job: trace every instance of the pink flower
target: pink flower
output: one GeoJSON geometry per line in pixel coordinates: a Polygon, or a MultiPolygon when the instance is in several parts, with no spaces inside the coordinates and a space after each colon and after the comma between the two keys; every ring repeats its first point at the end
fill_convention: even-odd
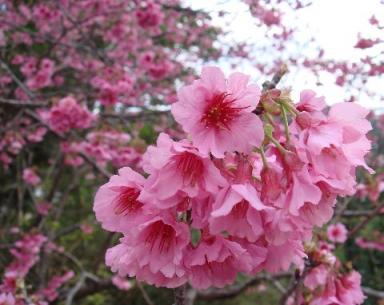
{"type": "Polygon", "coordinates": [[[228,284],[232,283],[239,271],[248,272],[252,270],[252,256],[242,247],[238,243],[230,241],[224,238],[218,236],[216,237],[212,237],[202,240],[196,248],[190,248],[185,259],[185,263],[188,269],[189,280],[193,287],[200,289],[205,289],[211,286],[219,287],[223,287],[228,284]]]}
{"type": "Polygon", "coordinates": [[[10,293],[0,293],[0,305],[15,305],[16,303],[14,296],[10,293]]]}
{"type": "Polygon", "coordinates": [[[32,142],[38,142],[42,141],[45,134],[46,134],[47,130],[45,127],[39,127],[34,130],[27,135],[27,139],[32,142]]]}
{"type": "Polygon", "coordinates": [[[316,97],[316,93],[314,91],[310,90],[303,90],[300,94],[300,100],[296,107],[300,112],[306,111],[311,113],[316,111],[320,111],[324,109],[326,105],[324,98],[325,97],[316,97]]]}
{"type": "Polygon", "coordinates": [[[271,202],[277,199],[283,191],[282,182],[282,174],[281,170],[280,172],[272,166],[268,166],[263,168],[260,174],[261,182],[261,197],[263,201],[267,202],[271,202]]]}
{"type": "Polygon", "coordinates": [[[196,197],[202,191],[215,193],[219,190],[219,186],[224,186],[226,183],[225,179],[221,176],[219,171],[212,162],[209,157],[202,155],[190,142],[185,140],[178,142],[173,142],[167,134],[161,133],[158,138],[156,146],[149,146],[143,158],[143,167],[146,172],[151,174],[146,181],[144,190],[139,199],[150,202],[153,197],[154,204],[161,208],[167,208],[176,205],[186,195],[190,197],[196,197]],[[180,196],[181,191],[184,195],[180,196]]]}
{"type": "Polygon", "coordinates": [[[228,232],[230,235],[242,238],[246,238],[251,242],[255,242],[263,233],[262,218],[259,211],[269,209],[260,200],[256,190],[249,184],[232,184],[230,187],[222,189],[216,196],[216,200],[213,206],[210,222],[210,229],[212,234],[218,234],[224,231],[228,232]]]}
{"type": "Polygon", "coordinates": [[[112,268],[112,271],[117,272],[121,276],[136,276],[137,280],[143,281],[156,286],[162,286],[170,288],[176,287],[186,282],[186,273],[182,265],[183,261],[183,253],[190,240],[188,227],[186,224],[177,222],[169,215],[162,215],[165,217],[155,217],[148,221],[138,226],[138,233],[123,237],[120,244],[108,250],[106,256],[106,264],[112,268]]]}
{"type": "Polygon", "coordinates": [[[365,298],[361,288],[361,277],[359,273],[353,270],[350,272],[345,274],[340,270],[340,266],[331,264],[332,265],[321,263],[321,264],[312,269],[306,277],[303,284],[310,290],[312,296],[309,300],[309,305],[327,305],[331,304],[350,305],[358,305],[363,303],[365,298]]]}
{"type": "Polygon", "coordinates": [[[368,110],[355,103],[339,103],[332,106],[329,113],[329,121],[339,124],[342,130],[342,141],[341,150],[348,161],[354,166],[361,166],[368,170],[371,174],[374,171],[368,167],[365,162],[364,157],[369,151],[372,145],[365,135],[372,129],[371,123],[366,119],[365,119],[369,112],[368,110]],[[348,113],[348,115],[344,114],[348,113]]]}
{"type": "Polygon", "coordinates": [[[116,91],[108,84],[107,84],[103,86],[100,93],[100,101],[102,105],[106,105],[107,106],[116,104],[118,99],[118,95],[116,91]]]}
{"type": "Polygon", "coordinates": [[[139,60],[139,64],[145,68],[145,69],[149,69],[151,66],[155,57],[155,56],[154,52],[150,51],[143,52],[145,53],[140,54],[139,60]]]}
{"type": "Polygon", "coordinates": [[[378,237],[377,236],[373,237],[377,239],[378,240],[368,240],[364,238],[360,237],[356,238],[356,241],[355,241],[358,246],[364,249],[374,249],[380,251],[384,251],[384,235],[382,235],[378,237]]]}
{"type": "Polygon", "coordinates": [[[370,142],[366,136],[367,132],[371,129],[371,124],[364,118],[369,112],[357,104],[351,103],[340,103],[332,106],[327,117],[322,113],[311,107],[315,111],[311,112],[307,112],[299,104],[298,109],[303,110],[299,115],[307,115],[306,121],[295,120],[299,127],[296,131],[294,124],[292,127],[292,132],[297,134],[297,140],[293,141],[303,160],[307,160],[310,165],[312,180],[314,183],[321,184],[333,193],[340,195],[350,195],[354,193],[356,184],[354,171],[357,166],[362,166],[372,173],[372,171],[366,164],[364,158],[371,146],[370,142]],[[344,115],[348,112],[348,116],[344,115]]]}
{"type": "Polygon", "coordinates": [[[37,295],[46,299],[51,302],[52,302],[58,298],[59,294],[58,289],[67,282],[75,276],[73,275],[75,275],[73,271],[68,271],[61,276],[53,276],[50,280],[45,288],[38,291],[37,295]]]}
{"type": "Polygon", "coordinates": [[[30,270],[38,261],[40,257],[39,254],[42,247],[46,242],[47,238],[40,234],[27,234],[21,239],[15,242],[10,252],[12,254],[13,260],[10,265],[5,268],[2,283],[0,286],[1,291],[11,292],[16,290],[16,284],[19,279],[24,279],[30,270]]]}
{"type": "Polygon", "coordinates": [[[295,240],[287,240],[289,241],[275,245],[271,244],[267,246],[268,252],[266,256],[266,260],[264,264],[264,268],[269,272],[276,272],[280,270],[287,270],[293,262],[298,266],[302,266],[303,260],[306,256],[303,246],[301,241],[295,240]]]}
{"type": "Polygon", "coordinates": [[[281,15],[278,11],[272,10],[263,10],[260,15],[260,19],[265,25],[270,26],[275,25],[279,25],[281,22],[281,15]]]}
{"type": "Polygon", "coordinates": [[[325,265],[322,264],[312,269],[309,273],[305,278],[304,281],[304,285],[309,288],[309,289],[314,290],[319,286],[321,286],[325,285],[328,277],[329,271],[325,265]]]}
{"type": "Polygon", "coordinates": [[[92,234],[93,232],[93,226],[89,225],[91,224],[84,223],[80,225],[80,228],[83,233],[87,235],[92,234]]]}
{"type": "Polygon", "coordinates": [[[52,60],[48,59],[43,59],[40,65],[40,69],[37,72],[37,73],[27,80],[27,86],[33,90],[41,89],[52,85],[52,77],[54,72],[55,66],[54,62],[52,60]]]}
{"type": "Polygon", "coordinates": [[[35,169],[31,168],[25,168],[23,171],[22,177],[24,181],[25,182],[30,185],[33,186],[40,184],[41,180],[39,176],[36,174],[35,169]]]}
{"type": "Polygon", "coordinates": [[[191,85],[181,88],[178,93],[179,102],[172,104],[172,112],[177,122],[181,124],[184,130],[189,133],[195,146],[204,154],[212,153],[215,157],[222,158],[225,152],[231,152],[235,151],[247,153],[255,146],[259,146],[264,136],[263,126],[260,119],[252,112],[256,107],[259,101],[260,95],[260,88],[256,85],[247,85],[250,76],[240,73],[232,73],[226,81],[223,73],[219,68],[211,67],[204,67],[202,73],[201,78],[197,80],[191,85]]]}
{"type": "Polygon", "coordinates": [[[337,223],[337,224],[330,225],[327,230],[327,235],[329,240],[334,242],[337,243],[343,243],[347,240],[347,236],[348,232],[345,226],[341,223],[337,223]]]}
{"type": "Polygon", "coordinates": [[[362,291],[361,286],[361,275],[357,272],[353,270],[353,271],[346,275],[340,278],[336,282],[336,287],[337,291],[336,295],[340,302],[340,304],[347,305],[354,305],[363,304],[365,297],[362,291]]]}
{"type": "Polygon", "coordinates": [[[307,168],[303,168],[301,171],[292,173],[292,185],[287,197],[287,200],[289,204],[289,212],[293,215],[299,215],[299,209],[304,206],[305,203],[310,203],[315,205],[319,203],[322,195],[320,188],[313,183],[313,180],[307,168]]]}
{"type": "Polygon", "coordinates": [[[145,28],[155,27],[163,21],[164,15],[162,11],[160,6],[150,1],[147,1],[149,2],[145,4],[145,6],[141,8],[136,12],[136,16],[138,20],[139,25],[145,28]]]}
{"type": "Polygon", "coordinates": [[[44,216],[48,214],[50,209],[51,209],[52,205],[48,202],[40,202],[36,204],[36,209],[39,214],[44,216]]]}
{"type": "Polygon", "coordinates": [[[93,209],[96,215],[97,220],[101,222],[102,226],[105,230],[130,233],[138,223],[143,220],[143,212],[144,204],[138,198],[145,182],[145,178],[128,167],[124,167],[119,170],[118,175],[115,175],[110,178],[109,182],[100,187],[96,194],[93,209]]]}
{"type": "Polygon", "coordinates": [[[41,111],[40,115],[50,126],[54,131],[61,133],[65,133],[69,131],[73,128],[80,129],[84,129],[89,128],[95,119],[95,116],[89,112],[87,108],[80,105],[77,102],[73,97],[69,96],[60,100],[58,104],[52,107],[49,112],[41,111]]]}
{"type": "Polygon", "coordinates": [[[133,286],[131,282],[125,278],[122,277],[118,275],[116,275],[112,277],[112,283],[118,288],[122,290],[130,290],[133,286]]]}
{"type": "Polygon", "coordinates": [[[376,41],[371,39],[360,38],[354,47],[357,48],[361,49],[365,49],[373,47],[374,45],[378,43],[377,39],[376,41]]]}

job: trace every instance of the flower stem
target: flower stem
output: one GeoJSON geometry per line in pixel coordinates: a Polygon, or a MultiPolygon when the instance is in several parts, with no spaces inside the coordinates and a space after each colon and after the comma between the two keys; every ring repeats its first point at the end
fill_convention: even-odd
{"type": "Polygon", "coordinates": [[[285,133],[286,139],[287,144],[289,144],[290,139],[289,130],[287,114],[285,107],[283,104],[280,104],[281,110],[284,126],[285,133]]]}
{"type": "Polygon", "coordinates": [[[187,305],[187,297],[186,295],[187,285],[185,284],[181,286],[174,289],[174,296],[175,300],[174,305],[187,305]]]}

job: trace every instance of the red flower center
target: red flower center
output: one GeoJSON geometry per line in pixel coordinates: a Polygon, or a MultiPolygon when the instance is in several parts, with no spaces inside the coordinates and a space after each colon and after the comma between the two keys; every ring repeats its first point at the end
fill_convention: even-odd
{"type": "Polygon", "coordinates": [[[173,160],[175,163],[177,168],[180,172],[183,178],[184,184],[193,185],[203,176],[204,172],[204,166],[202,161],[200,157],[192,153],[188,152],[184,152],[174,156],[173,160]]]}
{"type": "Polygon", "coordinates": [[[247,201],[243,200],[241,201],[235,205],[235,206],[232,210],[232,212],[235,218],[240,219],[244,219],[248,210],[248,205],[249,205],[247,201]]]}
{"type": "Polygon", "coordinates": [[[167,252],[168,252],[175,238],[176,234],[176,233],[172,226],[165,224],[161,221],[157,221],[151,225],[150,229],[145,241],[151,245],[150,251],[157,247],[160,252],[160,253],[167,252]]]}
{"type": "Polygon", "coordinates": [[[215,95],[207,102],[208,104],[200,121],[203,122],[207,128],[211,128],[224,129],[230,130],[230,125],[234,119],[238,117],[241,110],[248,107],[235,107],[234,103],[235,99],[229,98],[230,94],[224,92],[215,95]]]}
{"type": "Polygon", "coordinates": [[[143,205],[144,204],[137,200],[138,196],[139,196],[140,192],[138,189],[130,187],[126,187],[124,186],[119,188],[119,193],[117,197],[115,198],[114,202],[115,204],[114,211],[116,215],[121,215],[121,213],[124,217],[125,215],[137,212],[143,205]]]}

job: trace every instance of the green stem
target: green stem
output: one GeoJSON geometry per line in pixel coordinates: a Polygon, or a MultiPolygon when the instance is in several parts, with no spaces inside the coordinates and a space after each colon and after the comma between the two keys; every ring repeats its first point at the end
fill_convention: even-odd
{"type": "Polygon", "coordinates": [[[259,150],[258,148],[257,151],[261,156],[261,157],[263,164],[264,167],[268,167],[268,163],[266,158],[263,146],[261,146],[259,150]]]}
{"type": "Polygon", "coordinates": [[[286,150],[277,140],[272,137],[268,137],[270,141],[274,144],[281,153],[284,154],[286,153],[286,150]]]}
{"type": "Polygon", "coordinates": [[[285,133],[286,139],[287,144],[289,144],[290,140],[289,130],[288,121],[286,110],[284,105],[282,104],[280,104],[284,126],[285,133]]]}

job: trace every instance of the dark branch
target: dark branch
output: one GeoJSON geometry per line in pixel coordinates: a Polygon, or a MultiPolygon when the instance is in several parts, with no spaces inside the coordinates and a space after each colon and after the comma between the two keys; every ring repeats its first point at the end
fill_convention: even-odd
{"type": "Polygon", "coordinates": [[[349,231],[348,238],[350,238],[357,234],[360,230],[364,228],[374,217],[381,215],[382,210],[384,207],[384,202],[382,203],[380,203],[374,210],[370,211],[369,215],[352,229],[352,230],[349,231]]]}
{"type": "Polygon", "coordinates": [[[291,276],[291,273],[281,273],[270,276],[266,275],[259,275],[253,278],[247,280],[243,282],[221,289],[210,289],[203,291],[197,291],[197,299],[207,300],[222,299],[232,298],[237,296],[243,292],[250,287],[258,284],[264,281],[269,281],[272,279],[279,279],[291,276]]]}
{"type": "Polygon", "coordinates": [[[48,104],[46,103],[30,101],[23,101],[12,99],[8,99],[1,97],[0,98],[0,104],[4,104],[9,105],[20,107],[41,107],[48,106],[48,104]]]}
{"type": "Polygon", "coordinates": [[[283,64],[279,69],[273,76],[271,81],[268,81],[264,82],[262,86],[264,91],[270,90],[276,88],[277,84],[281,81],[282,78],[288,71],[287,65],[283,64]]]}
{"type": "Polygon", "coordinates": [[[368,296],[377,298],[382,299],[384,299],[384,291],[381,291],[377,290],[367,287],[362,287],[363,292],[368,296]]]}

